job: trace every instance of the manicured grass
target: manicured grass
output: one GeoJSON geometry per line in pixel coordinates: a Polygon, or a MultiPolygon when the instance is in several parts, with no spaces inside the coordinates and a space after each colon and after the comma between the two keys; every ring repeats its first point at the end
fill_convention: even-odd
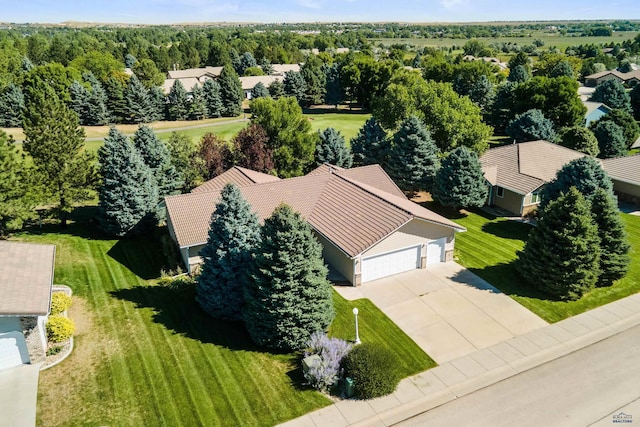
{"type": "MultiPolygon", "coordinates": [[[[192,289],[179,292],[155,284],[162,268],[168,268],[157,238],[148,237],[116,241],[103,238],[90,227],[73,224],[64,232],[45,227],[42,233],[21,233],[16,240],[57,244],[55,282],[72,286],[75,301],[69,314],[79,323],[75,349],[71,356],[59,365],[41,373],[38,400],[38,425],[115,425],[119,426],[162,425],[274,425],[332,403],[327,397],[303,386],[297,354],[274,354],[254,346],[242,325],[212,320],[200,310],[194,301],[192,289]]],[[[353,340],[353,305],[361,308],[361,340],[379,342],[397,353],[405,376],[435,365],[416,345],[368,301],[347,302],[335,294],[337,317],[331,329],[334,335],[353,340]]]]}
{"type": "Polygon", "coordinates": [[[611,287],[597,288],[585,295],[579,300],[566,302],[556,300],[552,297],[539,291],[527,284],[513,266],[517,257],[516,252],[522,249],[531,227],[524,224],[493,217],[483,213],[469,213],[461,218],[454,218],[454,221],[467,228],[467,232],[459,233],[456,238],[456,257],[458,262],[501,290],[548,322],[555,322],[616,300],[640,291],[640,218],[636,216],[621,214],[624,219],[632,248],[631,252],[632,260],[629,272],[626,277],[618,281],[611,287]]]}
{"type": "Polygon", "coordinates": [[[323,130],[329,127],[332,127],[340,131],[344,137],[347,144],[349,144],[350,139],[353,138],[364,124],[371,116],[370,114],[366,114],[353,112],[354,113],[335,113],[313,114],[305,114],[311,122],[312,128],[314,131],[323,130]]]}

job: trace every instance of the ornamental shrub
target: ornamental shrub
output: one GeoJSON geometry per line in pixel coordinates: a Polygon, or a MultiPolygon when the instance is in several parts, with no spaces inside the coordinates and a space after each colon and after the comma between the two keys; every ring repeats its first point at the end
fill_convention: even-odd
{"type": "Polygon", "coordinates": [[[386,348],[374,343],[364,343],[357,346],[346,355],[341,362],[345,372],[345,376],[352,378],[354,381],[356,396],[363,399],[369,399],[384,396],[394,392],[400,380],[400,376],[396,368],[397,362],[394,354],[386,348]]]}
{"type": "Polygon", "coordinates": [[[75,324],[72,320],[65,316],[59,315],[54,315],[49,317],[49,319],[46,325],[48,339],[52,342],[60,342],[64,341],[68,339],[72,336],[75,331],[75,324]]]}
{"type": "Polygon", "coordinates": [[[327,391],[330,387],[336,383],[339,378],[340,363],[352,348],[352,344],[338,338],[331,338],[319,331],[313,333],[308,341],[306,342],[307,348],[304,353],[305,358],[315,354],[319,356],[321,361],[318,365],[311,367],[308,371],[304,373],[305,378],[311,386],[321,391],[327,391]]]}
{"type": "Polygon", "coordinates": [[[51,305],[51,315],[57,315],[61,314],[65,311],[71,306],[72,300],[70,296],[63,292],[56,292],[52,294],[51,305]]]}

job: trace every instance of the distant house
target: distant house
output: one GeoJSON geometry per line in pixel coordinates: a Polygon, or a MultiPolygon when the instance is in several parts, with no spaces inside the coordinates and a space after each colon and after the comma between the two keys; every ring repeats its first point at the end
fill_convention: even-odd
{"type": "Polygon", "coordinates": [[[487,201],[487,205],[494,205],[517,215],[524,215],[536,209],[539,203],[539,191],[545,184],[553,179],[559,169],[572,160],[585,156],[585,154],[542,140],[502,146],[488,150],[480,159],[484,173],[490,189],[487,201]]]}
{"type": "Polygon", "coordinates": [[[379,278],[452,260],[456,232],[466,230],[457,224],[407,199],[404,194],[378,165],[344,169],[324,164],[305,176],[281,180],[276,177],[237,167],[230,170],[186,194],[166,197],[167,221],[170,234],[176,243],[189,273],[201,262],[199,252],[206,242],[211,215],[219,198],[220,188],[227,182],[233,182],[240,187],[241,192],[261,221],[268,217],[280,203],[288,203],[307,220],[323,247],[323,257],[332,268],[356,286],[379,278]]]}
{"type": "Polygon", "coordinates": [[[263,76],[252,76],[240,77],[243,92],[246,99],[251,99],[251,92],[258,83],[262,83],[267,89],[275,80],[283,81],[284,77],[280,75],[265,75],[263,76]]]}
{"type": "Polygon", "coordinates": [[[500,61],[500,59],[493,57],[476,57],[472,55],[467,55],[463,57],[463,60],[468,61],[482,61],[487,62],[493,64],[497,66],[503,71],[508,69],[508,64],[504,62],[500,61]]]}
{"type": "Polygon", "coordinates": [[[583,101],[583,103],[587,109],[585,117],[585,126],[589,126],[591,122],[595,121],[602,117],[611,111],[611,108],[602,103],[589,101],[583,101]]]}
{"type": "Polygon", "coordinates": [[[607,80],[617,80],[620,82],[629,86],[632,86],[640,82],[640,70],[633,70],[629,72],[625,73],[620,72],[616,70],[608,70],[589,75],[585,77],[585,86],[594,87],[603,82],[607,80]]]}
{"type": "Polygon", "coordinates": [[[271,75],[278,76],[284,76],[284,74],[288,71],[300,72],[301,68],[301,64],[271,64],[272,70],[271,75]]]}
{"type": "Polygon", "coordinates": [[[631,198],[637,201],[640,200],[640,155],[607,159],[602,160],[603,167],[612,180],[614,185],[614,191],[625,198],[631,198]]]}

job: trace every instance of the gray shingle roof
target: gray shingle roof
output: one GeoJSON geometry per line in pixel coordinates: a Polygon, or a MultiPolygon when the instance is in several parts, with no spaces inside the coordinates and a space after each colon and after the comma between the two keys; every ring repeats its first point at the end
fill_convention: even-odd
{"type": "Polygon", "coordinates": [[[26,316],[45,315],[49,314],[55,255],[55,246],[5,241],[0,241],[0,316],[26,316]]]}
{"type": "Polygon", "coordinates": [[[640,185],[640,155],[636,155],[632,156],[607,159],[603,159],[602,164],[604,169],[611,178],[617,180],[629,183],[640,185]]]}

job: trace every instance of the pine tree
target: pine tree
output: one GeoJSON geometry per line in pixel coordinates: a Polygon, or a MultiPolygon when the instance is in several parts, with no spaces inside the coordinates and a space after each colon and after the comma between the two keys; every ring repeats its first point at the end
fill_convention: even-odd
{"type": "Polygon", "coordinates": [[[322,247],[313,235],[311,228],[298,213],[293,211],[288,205],[283,204],[276,208],[271,216],[266,219],[261,230],[261,241],[255,250],[254,260],[251,272],[251,279],[245,289],[245,301],[244,318],[247,329],[252,339],[259,345],[278,350],[301,349],[314,331],[326,331],[335,316],[330,282],[326,279],[328,271],[322,260],[322,247]]]}
{"type": "Polygon", "coordinates": [[[223,107],[221,95],[220,90],[220,86],[217,81],[211,79],[207,79],[203,85],[203,90],[207,108],[208,117],[220,117],[223,112],[223,107]]]}
{"type": "Polygon", "coordinates": [[[95,78],[90,83],[91,89],[88,93],[87,101],[86,120],[88,126],[101,126],[107,124],[109,121],[109,113],[107,106],[108,99],[105,91],[100,82],[95,78]]]}
{"type": "Polygon", "coordinates": [[[520,252],[516,266],[523,278],[533,286],[562,299],[578,299],[586,292],[592,289],[598,280],[601,251],[597,227],[592,218],[589,203],[576,188],[572,187],[548,205],[536,228],[531,231],[524,249],[520,252]]]}
{"type": "Polygon", "coordinates": [[[135,148],[132,142],[115,128],[111,128],[108,136],[98,151],[102,182],[98,191],[99,199],[99,219],[102,229],[109,235],[121,236],[141,231],[153,221],[152,217],[158,201],[158,189],[151,171],[145,164],[141,156],[135,148]]]}
{"type": "Polygon", "coordinates": [[[326,77],[321,68],[322,62],[316,57],[312,55],[304,63],[301,68],[300,74],[304,81],[304,95],[302,101],[303,105],[307,106],[323,104],[326,91],[326,77]]]}
{"type": "Polygon", "coordinates": [[[522,83],[530,79],[531,75],[527,67],[523,65],[517,65],[515,68],[511,69],[508,77],[508,81],[518,84],[518,83],[522,83]]]}
{"type": "Polygon", "coordinates": [[[425,126],[415,116],[411,116],[402,122],[399,129],[393,136],[393,144],[389,154],[386,166],[389,175],[402,190],[409,192],[415,192],[421,190],[431,190],[436,173],[440,165],[438,155],[439,151],[425,126]]]}
{"type": "Polygon", "coordinates": [[[69,106],[78,116],[81,125],[87,125],[88,105],[89,92],[79,81],[74,81],[69,89],[70,99],[69,106]]]}
{"type": "Polygon", "coordinates": [[[325,102],[330,105],[335,105],[336,109],[343,99],[342,87],[340,79],[340,74],[339,67],[337,63],[325,64],[323,66],[325,74],[326,84],[325,88],[326,92],[325,97],[325,102]]]}
{"type": "Polygon", "coordinates": [[[588,199],[591,199],[596,192],[598,188],[602,188],[613,197],[613,185],[611,179],[603,169],[598,161],[591,157],[586,156],[571,161],[565,165],[557,172],[556,176],[553,180],[543,187],[540,193],[540,200],[539,211],[544,212],[546,205],[568,191],[570,187],[576,187],[579,192],[588,199]]]}
{"type": "Polygon", "coordinates": [[[208,117],[207,103],[204,95],[204,91],[197,83],[192,90],[192,96],[191,101],[189,107],[189,118],[192,120],[200,120],[208,117]]]}
{"type": "Polygon", "coordinates": [[[170,153],[166,145],[154,132],[150,127],[143,125],[138,128],[133,137],[133,142],[135,147],[141,156],[144,162],[151,171],[157,184],[159,197],[169,195],[182,186],[179,175],[172,163],[170,153]]]}
{"type": "Polygon", "coordinates": [[[600,274],[598,286],[610,286],[614,281],[624,277],[628,270],[631,259],[629,255],[630,247],[624,225],[620,215],[616,201],[611,195],[599,187],[591,199],[591,211],[595,222],[598,228],[598,233],[600,241],[601,254],[600,259],[600,274]]]}
{"type": "Polygon", "coordinates": [[[592,129],[594,135],[598,142],[599,153],[598,158],[612,158],[625,156],[627,152],[627,145],[624,138],[623,129],[618,125],[612,121],[607,120],[605,121],[598,121],[592,129]]]}
{"type": "Polygon", "coordinates": [[[235,162],[237,166],[243,167],[260,172],[267,173],[271,173],[274,169],[273,151],[268,146],[268,137],[264,129],[259,124],[252,124],[242,129],[233,139],[235,162]]]}
{"type": "Polygon", "coordinates": [[[29,172],[23,158],[19,152],[14,139],[10,137],[4,132],[0,130],[0,237],[6,236],[7,231],[20,229],[24,221],[34,216],[33,206],[35,206],[35,202],[29,194],[31,187],[28,180],[29,172]]]}
{"type": "Polygon", "coordinates": [[[157,86],[153,86],[149,91],[150,104],[151,108],[151,115],[150,117],[152,122],[156,121],[165,120],[166,98],[161,88],[157,86]]]}
{"type": "Polygon", "coordinates": [[[130,123],[147,123],[151,121],[152,117],[152,106],[148,91],[144,85],[134,76],[132,76],[124,93],[126,121],[130,123]]]}
{"type": "Polygon", "coordinates": [[[0,94],[0,127],[20,127],[22,123],[22,113],[25,106],[24,96],[20,87],[12,83],[3,88],[0,94]]]}
{"type": "Polygon", "coordinates": [[[621,82],[615,79],[607,80],[597,85],[591,97],[592,101],[604,103],[611,108],[624,110],[630,113],[632,112],[630,96],[629,95],[621,82]]]}
{"type": "Polygon", "coordinates": [[[640,120],[640,85],[636,84],[629,94],[630,98],[630,103],[635,120],[640,120]]]}
{"type": "Polygon", "coordinates": [[[557,136],[552,121],[544,117],[543,113],[537,109],[531,109],[522,114],[516,115],[514,119],[510,121],[506,129],[507,134],[517,142],[521,142],[539,140],[555,141],[557,136]]]}
{"type": "Polygon", "coordinates": [[[25,88],[25,97],[27,101],[25,109],[23,127],[26,138],[22,147],[33,159],[37,178],[45,193],[41,195],[46,199],[55,200],[62,228],[66,227],[67,215],[73,207],[74,203],[91,199],[91,192],[96,182],[96,174],[93,155],[84,149],[85,132],[79,125],[78,116],[59,99],[54,89],[42,80],[36,79],[25,88]]]}
{"type": "Polygon", "coordinates": [[[304,103],[306,88],[306,84],[304,78],[300,72],[292,71],[287,71],[285,73],[284,82],[283,80],[285,96],[289,96],[294,97],[297,101],[299,105],[303,105],[304,103]]]}
{"type": "Polygon", "coordinates": [[[110,122],[115,123],[122,123],[127,121],[128,115],[127,101],[125,99],[125,91],[126,87],[117,79],[113,77],[109,77],[104,83],[104,87],[107,97],[107,109],[110,115],[110,122]]]}
{"type": "Polygon", "coordinates": [[[354,166],[359,166],[373,164],[379,164],[384,167],[391,147],[389,141],[385,132],[375,119],[372,117],[365,122],[365,123],[358,133],[350,142],[353,155],[353,162],[354,166]]]}
{"type": "Polygon", "coordinates": [[[271,97],[272,98],[276,100],[280,98],[285,96],[285,89],[283,81],[279,80],[275,80],[268,86],[268,90],[271,97]]]}
{"type": "Polygon", "coordinates": [[[189,113],[189,103],[187,93],[183,85],[180,80],[176,79],[168,95],[168,116],[169,120],[187,120],[189,113]]]}
{"type": "Polygon", "coordinates": [[[197,279],[196,290],[197,294],[196,299],[202,309],[215,318],[234,321],[242,320],[242,310],[244,303],[243,289],[249,280],[248,267],[252,261],[252,252],[260,240],[260,228],[258,219],[236,185],[229,183],[222,189],[219,201],[211,217],[207,243],[200,252],[203,262],[200,274],[197,279]]]}
{"type": "Polygon", "coordinates": [[[442,161],[441,166],[435,177],[435,181],[432,193],[434,199],[444,206],[450,206],[456,209],[463,207],[480,207],[486,202],[487,194],[487,187],[485,181],[484,174],[477,154],[466,147],[460,146],[448,154],[442,161]]]}
{"type": "Polygon", "coordinates": [[[252,88],[251,93],[251,99],[254,99],[262,97],[268,97],[270,96],[269,92],[262,82],[259,82],[252,88]]]}
{"type": "Polygon", "coordinates": [[[316,145],[315,160],[317,165],[321,165],[326,163],[344,168],[350,168],[353,162],[353,156],[349,148],[346,146],[344,138],[339,131],[330,127],[318,132],[319,136],[319,141],[316,145]]]}
{"type": "Polygon", "coordinates": [[[225,65],[219,78],[221,99],[223,104],[222,115],[226,117],[234,117],[240,115],[242,111],[242,102],[244,97],[241,84],[237,74],[230,66],[225,65]]]}

